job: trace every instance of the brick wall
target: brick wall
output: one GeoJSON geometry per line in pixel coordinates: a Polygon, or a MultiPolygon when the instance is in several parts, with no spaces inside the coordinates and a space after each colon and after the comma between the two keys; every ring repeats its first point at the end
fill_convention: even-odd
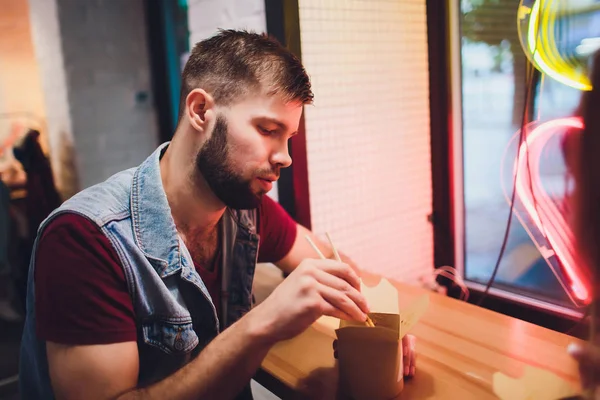
{"type": "MultiPolygon", "coordinates": [[[[127,6],[120,0],[85,1],[73,0],[31,0],[30,5],[34,42],[41,70],[47,108],[53,166],[66,173],[75,169],[79,179],[67,178],[66,195],[104,180],[114,173],[138,164],[151,153],[158,143],[156,117],[152,102],[149,59],[147,48],[145,17],[142,0],[127,0],[127,6]]],[[[66,179],[62,173],[59,182],[66,179]]]]}
{"type": "Polygon", "coordinates": [[[427,217],[432,208],[430,157],[428,66],[425,0],[339,0],[333,1],[299,0],[302,54],[304,65],[311,76],[315,95],[315,105],[305,108],[312,228],[318,235],[329,231],[339,247],[343,249],[364,268],[399,280],[412,282],[433,268],[433,235],[427,217]]]}

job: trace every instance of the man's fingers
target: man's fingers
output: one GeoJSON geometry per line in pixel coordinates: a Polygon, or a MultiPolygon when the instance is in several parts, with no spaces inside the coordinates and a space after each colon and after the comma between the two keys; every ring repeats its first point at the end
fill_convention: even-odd
{"type": "Polygon", "coordinates": [[[332,305],[328,303],[326,303],[323,308],[323,314],[329,316],[340,319],[350,321],[356,319],[332,305]]]}
{"type": "Polygon", "coordinates": [[[333,260],[318,260],[317,266],[323,271],[335,276],[348,282],[351,286],[360,291],[360,279],[356,272],[347,264],[343,263],[333,260]]]}
{"type": "Polygon", "coordinates": [[[370,312],[366,299],[356,288],[352,286],[346,281],[336,276],[321,270],[317,270],[315,273],[315,277],[318,282],[335,290],[348,297],[360,308],[362,312],[366,313],[370,312]]]}
{"type": "Polygon", "coordinates": [[[404,376],[411,377],[415,375],[416,365],[416,338],[412,335],[406,335],[402,341],[403,350],[404,376]]]}
{"type": "Polygon", "coordinates": [[[367,314],[360,309],[353,299],[346,294],[339,291],[324,284],[320,284],[319,291],[326,303],[324,306],[323,312],[328,315],[347,320],[366,321],[367,314]],[[337,310],[333,310],[328,306],[330,306],[337,310]],[[332,314],[338,314],[339,316],[332,314]]]}

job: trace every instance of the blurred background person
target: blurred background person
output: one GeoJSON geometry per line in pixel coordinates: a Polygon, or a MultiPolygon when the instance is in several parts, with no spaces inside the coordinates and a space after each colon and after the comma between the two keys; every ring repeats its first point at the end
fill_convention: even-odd
{"type": "MultiPolygon", "coordinates": [[[[600,265],[600,115],[600,52],[595,57],[593,62],[592,83],[593,87],[592,91],[584,93],[580,110],[583,118],[585,127],[577,142],[578,154],[578,160],[570,162],[576,183],[574,196],[575,230],[582,262],[587,264],[593,277],[593,301],[590,312],[591,322],[591,333],[589,342],[582,346],[573,344],[568,349],[570,354],[578,361],[582,387],[595,395],[595,399],[600,399],[600,393],[597,389],[600,379],[600,338],[596,333],[600,314],[597,302],[600,295],[599,285],[600,265]]],[[[573,143],[568,147],[573,148],[573,143]]]]}

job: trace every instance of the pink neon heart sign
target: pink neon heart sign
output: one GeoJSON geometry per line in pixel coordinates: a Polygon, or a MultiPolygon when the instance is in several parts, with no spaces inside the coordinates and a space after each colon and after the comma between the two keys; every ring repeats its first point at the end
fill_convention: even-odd
{"type": "Polygon", "coordinates": [[[565,219],[542,185],[540,177],[540,164],[541,154],[544,146],[553,135],[564,132],[567,128],[583,129],[582,119],[575,117],[551,120],[533,127],[528,133],[520,148],[514,171],[517,175],[516,186],[516,195],[539,232],[543,235],[561,264],[565,273],[569,280],[568,286],[572,293],[578,300],[588,302],[590,295],[590,283],[584,271],[577,263],[575,240],[570,226],[565,219]]]}

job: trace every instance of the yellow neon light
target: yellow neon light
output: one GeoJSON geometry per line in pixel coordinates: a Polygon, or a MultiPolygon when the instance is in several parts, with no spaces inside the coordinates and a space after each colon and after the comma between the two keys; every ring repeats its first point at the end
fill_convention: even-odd
{"type": "Polygon", "coordinates": [[[529,51],[534,55],[536,51],[536,39],[537,25],[539,14],[540,3],[539,0],[534,3],[534,5],[531,10],[530,18],[529,23],[528,37],[529,51]]]}
{"type": "MultiPolygon", "coordinates": [[[[526,55],[539,70],[557,81],[574,88],[587,91],[593,89],[587,75],[581,71],[577,71],[577,66],[560,56],[556,42],[554,30],[557,14],[557,10],[549,8],[555,0],[545,1],[543,9],[544,13],[542,18],[542,0],[536,0],[530,10],[527,28],[526,55]]],[[[521,20],[526,18],[527,7],[521,6],[519,14],[519,32],[521,32],[521,20]]]]}
{"type": "Polygon", "coordinates": [[[566,64],[562,58],[556,46],[551,45],[556,43],[554,25],[556,17],[556,12],[550,12],[554,0],[543,0],[547,10],[544,14],[542,26],[549,27],[546,37],[543,38],[542,45],[544,47],[544,51],[548,56],[546,62],[550,67],[554,66],[554,69],[560,69],[565,70],[566,64]]]}
{"type": "Polygon", "coordinates": [[[566,76],[554,71],[548,66],[540,55],[541,54],[536,52],[533,57],[535,62],[540,68],[543,72],[552,78],[559,82],[577,89],[580,90],[591,90],[591,86],[585,84],[576,80],[573,80],[566,76]]]}

